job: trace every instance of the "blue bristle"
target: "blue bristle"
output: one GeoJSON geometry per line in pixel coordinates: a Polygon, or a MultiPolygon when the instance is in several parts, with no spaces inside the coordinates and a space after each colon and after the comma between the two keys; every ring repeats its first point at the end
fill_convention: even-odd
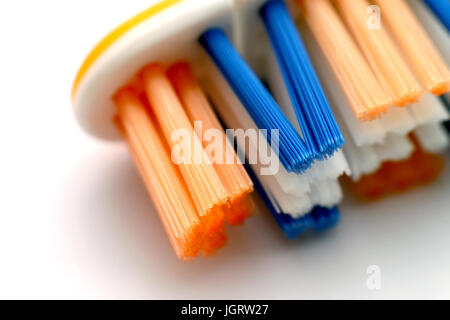
{"type": "Polygon", "coordinates": [[[235,49],[228,39],[224,32],[218,28],[213,28],[206,31],[200,38],[200,42],[208,53],[259,128],[268,130],[267,139],[270,145],[271,141],[271,130],[275,129],[279,130],[279,159],[287,171],[300,173],[310,167],[312,161],[312,157],[301,137],[286,117],[270,94],[261,82],[235,49]]]}
{"type": "Polygon", "coordinates": [[[319,231],[317,232],[323,231],[332,227],[339,222],[339,210],[337,206],[331,209],[327,208],[316,206],[311,213],[311,217],[313,220],[313,226],[314,230],[319,231]]]}
{"type": "Polygon", "coordinates": [[[262,7],[261,14],[281,72],[301,129],[306,144],[314,159],[320,160],[332,155],[335,151],[343,146],[344,139],[331,110],[322,88],[301,38],[290,15],[283,1],[277,0],[270,0],[262,7]]]}
{"type": "Polygon", "coordinates": [[[442,23],[447,29],[450,33],[450,1],[448,0],[423,0],[439,19],[442,23]]]}
{"type": "Polygon", "coordinates": [[[330,209],[317,206],[308,214],[300,218],[294,218],[288,214],[284,213],[278,213],[272,202],[255,174],[249,165],[245,164],[245,167],[254,184],[255,189],[263,200],[268,209],[287,238],[292,240],[311,229],[317,232],[320,232],[332,227],[338,223],[339,219],[339,211],[337,207],[330,209]]]}

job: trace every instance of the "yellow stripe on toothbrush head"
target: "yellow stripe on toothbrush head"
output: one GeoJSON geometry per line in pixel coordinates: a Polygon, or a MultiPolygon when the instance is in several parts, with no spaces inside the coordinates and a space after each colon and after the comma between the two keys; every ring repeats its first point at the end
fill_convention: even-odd
{"type": "Polygon", "coordinates": [[[131,18],[104,37],[89,54],[81,66],[76,76],[72,89],[72,99],[75,95],[79,85],[84,76],[97,59],[116,41],[127,32],[131,29],[144,21],[161,12],[184,0],[162,0],[162,1],[150,7],[142,12],[131,18]]]}

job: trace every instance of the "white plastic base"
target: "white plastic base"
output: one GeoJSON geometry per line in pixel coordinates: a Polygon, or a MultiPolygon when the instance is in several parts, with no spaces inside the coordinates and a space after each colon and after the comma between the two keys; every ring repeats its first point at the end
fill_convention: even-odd
{"type": "Polygon", "coordinates": [[[114,43],[97,59],[84,76],[80,83],[74,99],[74,109],[76,118],[82,127],[89,133],[100,138],[113,140],[121,137],[113,122],[115,111],[114,105],[111,98],[118,89],[129,81],[142,67],[151,62],[158,61],[167,63],[181,59],[189,60],[195,62],[202,50],[198,42],[198,38],[204,31],[213,26],[218,26],[229,30],[232,24],[233,10],[233,0],[184,0],[168,8],[134,27],[114,43]]]}

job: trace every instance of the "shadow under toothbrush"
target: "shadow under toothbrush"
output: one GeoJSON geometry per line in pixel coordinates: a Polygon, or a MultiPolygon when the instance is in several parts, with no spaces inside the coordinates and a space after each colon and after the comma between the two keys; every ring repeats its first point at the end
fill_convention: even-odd
{"type": "MultiPolygon", "coordinates": [[[[216,254],[209,258],[202,258],[186,263],[177,259],[166,236],[163,226],[140,178],[127,153],[125,149],[121,154],[113,157],[106,163],[91,159],[84,159],[76,164],[67,180],[80,179],[76,194],[77,205],[73,214],[70,228],[75,228],[83,236],[76,239],[76,249],[72,254],[78,256],[88,252],[91,257],[92,268],[121,270],[123,278],[116,281],[126,281],[130,278],[137,278],[145,283],[158,283],[162,285],[167,282],[173,283],[177,281],[188,286],[195,286],[196,282],[219,276],[232,277],[234,266],[243,260],[262,261],[268,255],[296,254],[301,256],[302,252],[311,250],[307,248],[328,241],[335,235],[331,231],[318,235],[307,233],[294,241],[287,240],[265,208],[258,199],[256,213],[241,226],[226,229],[229,237],[227,246],[216,254]]],[[[250,277],[251,270],[239,272],[250,277]]]]}
{"type": "MultiPolygon", "coordinates": [[[[369,262],[378,261],[380,250],[370,251],[373,245],[380,241],[379,247],[400,250],[401,246],[395,246],[399,225],[396,220],[404,220],[406,216],[412,219],[409,227],[423,233],[424,226],[433,227],[429,214],[436,198],[426,201],[427,197],[435,194],[438,186],[434,185],[431,190],[424,188],[413,192],[416,205],[419,198],[424,199],[424,210],[415,210],[413,215],[400,210],[407,199],[402,196],[385,199],[393,206],[392,211],[381,209],[386,203],[370,206],[357,203],[347,197],[342,205],[342,220],[340,226],[319,234],[310,233],[299,237],[295,242],[286,239],[261,201],[256,196],[257,212],[242,226],[228,229],[229,243],[224,249],[208,259],[201,258],[189,263],[179,261],[173,252],[162,225],[143,184],[124,146],[114,153],[96,154],[83,158],[72,167],[63,187],[59,211],[71,216],[67,232],[76,228],[72,241],[76,245],[69,254],[76,256],[82,272],[79,281],[90,281],[98,293],[92,292],[93,297],[124,298],[136,297],[159,298],[232,298],[245,298],[246,286],[255,286],[261,298],[278,298],[287,296],[287,292],[270,291],[284,281],[283,273],[293,274],[289,278],[289,288],[307,286],[322,287],[324,277],[331,281],[342,274],[330,267],[330,262],[345,268],[352,280],[358,274],[363,258],[365,267],[369,262]],[[364,231],[369,226],[378,230],[382,237],[364,231]],[[349,243],[344,239],[349,232],[359,241],[349,243]],[[65,196],[74,197],[73,201],[66,201],[65,196]],[[361,215],[361,210],[367,210],[368,215],[361,215]],[[221,292],[209,292],[214,287],[221,292]]],[[[448,189],[448,179],[442,179],[443,190],[448,189]]]]}

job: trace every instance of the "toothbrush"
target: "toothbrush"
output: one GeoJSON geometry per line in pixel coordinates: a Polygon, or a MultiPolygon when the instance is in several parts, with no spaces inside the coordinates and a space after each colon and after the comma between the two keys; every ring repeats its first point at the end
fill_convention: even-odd
{"type": "Polygon", "coordinates": [[[204,57],[203,51],[198,42],[198,37],[212,26],[219,26],[231,30],[233,3],[227,0],[202,1],[196,0],[166,0],[134,17],[110,33],[89,55],[80,69],[74,84],[73,97],[75,115],[82,127],[95,136],[106,139],[125,138],[134,160],[168,235],[175,252],[180,259],[191,260],[200,254],[209,256],[226,244],[225,222],[231,225],[241,224],[251,213],[253,205],[250,195],[253,190],[253,184],[230,146],[223,143],[220,151],[231,155],[232,163],[212,164],[199,132],[195,132],[194,121],[200,121],[223,135],[219,137],[225,142],[222,128],[190,68],[197,69],[204,57]],[[173,64],[177,60],[190,61],[173,64]]]}
{"type": "Polygon", "coordinates": [[[448,148],[449,140],[440,123],[448,119],[448,113],[440,100],[433,95],[448,92],[450,75],[444,60],[410,10],[401,20],[411,29],[419,31],[405,40],[400,37],[405,28],[394,23],[405,2],[395,5],[382,0],[375,1],[387,14],[387,28],[374,34],[360,29],[364,21],[359,11],[368,4],[365,0],[337,1],[335,9],[328,0],[283,1],[279,0],[165,0],[134,17],[105,37],[86,59],[75,80],[72,95],[76,119],[86,131],[102,139],[124,139],[164,226],[176,254],[181,260],[191,260],[200,255],[209,256],[224,246],[227,240],[225,225],[240,225],[250,216],[254,207],[251,196],[254,187],[258,191],[281,230],[292,240],[308,230],[322,231],[335,225],[339,219],[338,205],[344,196],[338,179],[345,174],[351,177],[350,186],[362,197],[374,198],[434,180],[442,170],[443,161],[437,154],[448,148]],[[394,64],[382,59],[387,55],[394,57],[394,64]]]}
{"type": "MultiPolygon", "coordinates": [[[[225,222],[231,225],[241,224],[251,213],[253,206],[250,196],[254,186],[239,160],[243,158],[234,153],[232,140],[228,141],[199,81],[213,82],[204,71],[207,65],[224,80],[219,90],[230,89],[226,98],[239,100],[238,107],[248,115],[245,124],[259,130],[260,138],[252,147],[263,145],[269,150],[278,150],[274,163],[281,162],[282,169],[269,176],[269,181],[275,183],[271,190],[286,198],[282,206],[298,219],[312,209],[319,230],[337,215],[321,214],[309,204],[311,198],[318,204],[330,205],[330,198],[342,198],[341,189],[334,184],[319,181],[311,182],[311,177],[298,175],[309,169],[316,156],[312,151],[255,74],[234,48],[227,35],[233,32],[233,0],[202,1],[198,0],[166,0],[132,18],[104,38],[85,60],[74,83],[73,96],[75,116],[85,130],[100,138],[114,140],[123,137],[129,146],[131,153],[166,230],[175,252],[180,259],[191,260],[200,254],[209,256],[226,244],[225,222]],[[219,129],[224,153],[232,159],[232,165],[212,162],[213,154],[208,153],[208,146],[201,136],[202,131],[194,125],[199,121],[206,130],[219,129]],[[272,136],[272,130],[279,134],[279,141],[272,136]],[[315,188],[314,195],[308,196],[315,188]]],[[[334,177],[336,169],[331,168],[327,174],[334,177]]],[[[261,163],[255,163],[256,168],[263,169],[261,163]]]]}

